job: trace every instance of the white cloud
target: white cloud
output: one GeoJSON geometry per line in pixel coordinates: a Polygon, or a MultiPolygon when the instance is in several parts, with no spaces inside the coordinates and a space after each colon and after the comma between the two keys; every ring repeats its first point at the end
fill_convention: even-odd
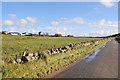
{"type": "Polygon", "coordinates": [[[111,21],[107,21],[108,24],[112,24],[114,22],[111,21]]]}
{"type": "Polygon", "coordinates": [[[98,22],[88,23],[89,24],[89,28],[90,27],[103,28],[109,28],[113,27],[117,28],[118,26],[118,22],[116,21],[107,21],[104,19],[103,19],[98,22]]]}
{"type": "Polygon", "coordinates": [[[52,34],[59,33],[57,34],[67,35],[68,34],[67,30],[68,32],[68,28],[63,27],[65,28],[58,28],[50,27],[44,30],[46,31],[43,32],[49,32],[47,33],[52,34]]]}
{"type": "Polygon", "coordinates": [[[114,30],[108,31],[104,30],[101,30],[97,31],[93,31],[88,34],[91,36],[108,36],[113,34],[117,34],[118,32],[118,30],[114,30]]]}
{"type": "Polygon", "coordinates": [[[77,24],[84,24],[84,19],[82,18],[74,18],[73,21],[74,22],[77,24]]]}
{"type": "Polygon", "coordinates": [[[14,26],[23,27],[27,26],[28,22],[24,19],[21,19],[16,21],[12,20],[6,20],[2,22],[2,26],[5,27],[13,27],[14,26]]]}
{"type": "Polygon", "coordinates": [[[5,27],[10,27],[15,25],[15,23],[16,15],[14,14],[8,14],[8,19],[3,21],[2,22],[2,26],[5,27]]]}
{"type": "Polygon", "coordinates": [[[20,20],[16,22],[16,25],[22,27],[23,27],[27,26],[28,22],[24,19],[20,19],[20,20]]]}
{"type": "Polygon", "coordinates": [[[36,24],[37,18],[33,17],[26,17],[26,19],[30,22],[32,26],[35,26],[36,24]]]}
{"type": "Polygon", "coordinates": [[[37,24],[36,25],[37,21],[37,18],[35,17],[28,17],[21,19],[17,19],[17,18],[15,14],[8,14],[8,19],[3,21],[2,22],[2,26],[7,27],[13,26],[11,27],[16,26],[20,27],[18,28],[23,27],[27,27],[30,22],[30,26],[36,26],[37,24]]]}
{"type": "Polygon", "coordinates": [[[12,19],[16,18],[16,15],[14,14],[8,14],[8,16],[11,20],[12,19]]]}
{"type": "Polygon", "coordinates": [[[52,25],[50,26],[57,26],[59,23],[60,22],[54,21],[53,20],[50,24],[52,25]]]}
{"type": "Polygon", "coordinates": [[[60,18],[57,20],[65,20],[69,18],[67,18],[60,18]]]}
{"type": "Polygon", "coordinates": [[[75,29],[73,28],[65,28],[67,27],[59,28],[50,27],[46,29],[45,28],[44,32],[48,32],[50,34],[54,35],[55,33],[62,34],[64,36],[70,35],[79,36],[87,36],[87,33],[81,33],[83,32],[79,30],[78,32],[76,29],[75,33],[73,30],[71,33],[71,30],[75,29]]]}
{"type": "Polygon", "coordinates": [[[72,24],[73,22],[73,20],[67,20],[69,21],[65,21],[61,24],[72,24]]]}
{"type": "Polygon", "coordinates": [[[103,18],[98,24],[101,26],[104,26],[106,22],[103,18]]]}
{"type": "Polygon", "coordinates": [[[64,21],[64,24],[69,24],[73,23],[78,24],[84,24],[85,23],[83,18],[72,18],[74,19],[64,21]]]}
{"type": "Polygon", "coordinates": [[[37,33],[38,35],[38,32],[41,32],[37,29],[31,29],[27,31],[30,33],[37,33]]]}
{"type": "Polygon", "coordinates": [[[2,26],[5,27],[9,27],[14,25],[14,22],[11,20],[6,20],[2,22],[2,26]]]}
{"type": "Polygon", "coordinates": [[[61,18],[57,19],[60,21],[52,21],[51,24],[52,26],[63,25],[75,23],[76,24],[84,24],[85,23],[83,18],[76,18],[78,17],[71,19],[68,20],[68,18],[61,18]]]}
{"type": "Polygon", "coordinates": [[[115,5],[113,1],[114,0],[101,0],[101,4],[109,8],[115,5]]]}

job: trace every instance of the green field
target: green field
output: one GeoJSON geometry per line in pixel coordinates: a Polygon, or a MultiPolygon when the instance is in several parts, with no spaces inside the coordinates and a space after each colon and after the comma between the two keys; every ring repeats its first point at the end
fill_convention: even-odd
{"type": "Polygon", "coordinates": [[[101,43],[97,44],[92,44],[88,46],[83,46],[81,45],[66,53],[62,53],[58,54],[50,55],[46,53],[43,54],[47,57],[47,65],[43,58],[23,64],[10,64],[6,62],[10,57],[15,57],[16,53],[18,55],[23,52],[26,48],[30,51],[28,52],[38,52],[39,48],[43,49],[40,51],[44,51],[45,49],[56,48],[60,47],[74,43],[78,43],[83,42],[94,40],[99,40],[103,38],[85,38],[67,37],[43,37],[25,36],[18,36],[6,35],[2,35],[2,60],[4,61],[3,66],[3,77],[6,78],[36,78],[43,77],[48,74],[50,74],[55,71],[64,66],[69,64],[70,62],[83,57],[87,55],[86,53],[87,53],[93,50],[98,48],[107,42],[109,40],[102,41],[101,43]]]}
{"type": "Polygon", "coordinates": [[[27,48],[29,51],[30,52],[38,52],[39,48],[41,48],[43,50],[51,48],[56,48],[67,45],[74,43],[87,42],[85,41],[97,40],[102,38],[80,38],[64,37],[37,37],[31,36],[33,37],[29,36],[31,37],[27,36],[17,36],[7,35],[3,35],[2,38],[2,51],[3,59],[6,60],[9,58],[7,57],[14,56],[17,54],[19,54],[26,50],[27,48]]]}

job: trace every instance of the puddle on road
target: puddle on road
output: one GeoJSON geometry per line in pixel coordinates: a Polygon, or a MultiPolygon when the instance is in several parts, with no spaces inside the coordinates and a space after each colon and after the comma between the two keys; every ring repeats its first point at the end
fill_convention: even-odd
{"type": "Polygon", "coordinates": [[[109,42],[113,40],[109,40],[106,44],[102,46],[98,49],[91,53],[87,56],[76,62],[69,66],[69,68],[67,68],[60,73],[67,71],[68,70],[70,70],[68,69],[74,66],[81,61],[85,60],[87,63],[93,60],[100,51],[105,47],[106,47],[109,42]]]}
{"type": "Polygon", "coordinates": [[[84,60],[85,58],[87,62],[88,62],[92,61],[101,50],[105,47],[106,47],[106,45],[112,40],[109,40],[106,44],[102,46],[98,49],[91,53],[89,55],[84,58],[84,60]]]}
{"type": "Polygon", "coordinates": [[[87,56],[83,58],[75,63],[74,63],[69,67],[71,67],[83,60],[86,59],[86,62],[88,62],[92,61],[101,50],[105,47],[106,47],[106,45],[112,40],[109,40],[106,44],[102,46],[98,49],[91,53],[87,56]]]}

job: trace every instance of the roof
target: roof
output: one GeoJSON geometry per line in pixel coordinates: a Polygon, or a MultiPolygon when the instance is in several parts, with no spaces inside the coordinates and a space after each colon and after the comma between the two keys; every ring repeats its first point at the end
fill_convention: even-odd
{"type": "Polygon", "coordinates": [[[20,34],[19,32],[10,32],[8,33],[20,34]]]}
{"type": "Polygon", "coordinates": [[[7,31],[1,31],[4,32],[9,32],[7,31]]]}

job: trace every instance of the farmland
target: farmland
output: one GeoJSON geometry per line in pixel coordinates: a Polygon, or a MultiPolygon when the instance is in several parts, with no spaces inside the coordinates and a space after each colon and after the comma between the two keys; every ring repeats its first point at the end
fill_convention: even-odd
{"type": "Polygon", "coordinates": [[[17,36],[7,35],[3,35],[2,38],[2,51],[3,59],[8,59],[8,57],[12,56],[13,54],[13,56],[17,54],[22,53],[26,48],[29,49],[30,52],[37,52],[41,46],[42,51],[43,50],[51,48],[56,48],[70,44],[74,43],[87,42],[85,41],[98,40],[102,38],[77,38],[61,37],[38,37],[30,36],[32,37],[24,36],[17,36]]]}
{"type": "Polygon", "coordinates": [[[15,58],[15,55],[18,55],[27,49],[28,49],[29,52],[38,52],[41,47],[41,52],[47,49],[56,48],[57,48],[71,44],[76,43],[85,42],[95,40],[99,40],[103,38],[88,38],[70,37],[43,37],[27,36],[23,36],[19,35],[15,36],[9,35],[2,35],[2,51],[3,69],[3,77],[6,78],[14,78],[12,77],[19,78],[36,78],[43,77],[48,74],[52,74],[51,73],[66,65],[69,65],[70,62],[75,60],[86,56],[89,52],[98,48],[107,42],[108,42],[109,39],[103,41],[98,44],[94,44],[94,43],[90,45],[86,46],[80,45],[76,47],[72,50],[67,52],[68,53],[62,53],[58,54],[50,55],[46,53],[43,54],[48,58],[46,59],[47,63],[46,65],[45,59],[41,57],[40,59],[23,64],[10,64],[6,62],[11,58],[15,58]]]}

